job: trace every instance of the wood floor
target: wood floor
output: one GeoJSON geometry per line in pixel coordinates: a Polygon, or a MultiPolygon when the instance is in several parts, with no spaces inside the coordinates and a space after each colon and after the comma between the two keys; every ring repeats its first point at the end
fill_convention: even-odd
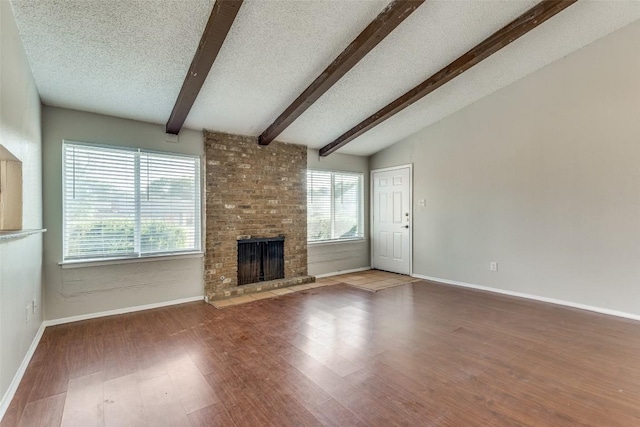
{"type": "Polygon", "coordinates": [[[568,308],[420,281],[373,293],[340,284],[312,289],[219,310],[200,302],[48,328],[1,426],[141,426],[295,426],[318,425],[343,426],[520,426],[640,426],[640,323],[568,308]]]}

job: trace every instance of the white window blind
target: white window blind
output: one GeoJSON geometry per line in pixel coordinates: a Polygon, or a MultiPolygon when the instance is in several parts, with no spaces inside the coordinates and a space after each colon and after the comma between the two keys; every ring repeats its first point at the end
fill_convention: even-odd
{"type": "Polygon", "coordinates": [[[197,156],[152,152],[143,150],[65,142],[63,148],[64,169],[63,182],[64,260],[118,258],[200,251],[200,162],[197,156]]]}
{"type": "Polygon", "coordinates": [[[363,174],[308,170],[307,175],[307,186],[308,242],[361,238],[364,236],[363,187],[363,174]]]}

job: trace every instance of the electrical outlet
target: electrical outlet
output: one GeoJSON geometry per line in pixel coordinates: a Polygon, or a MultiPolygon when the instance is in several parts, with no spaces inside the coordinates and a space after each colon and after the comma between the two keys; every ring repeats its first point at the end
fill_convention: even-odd
{"type": "Polygon", "coordinates": [[[498,263],[496,262],[490,262],[490,271],[495,272],[499,271],[498,270],[498,263]]]}
{"type": "Polygon", "coordinates": [[[29,319],[30,307],[29,305],[25,307],[25,323],[28,323],[29,319]]]}

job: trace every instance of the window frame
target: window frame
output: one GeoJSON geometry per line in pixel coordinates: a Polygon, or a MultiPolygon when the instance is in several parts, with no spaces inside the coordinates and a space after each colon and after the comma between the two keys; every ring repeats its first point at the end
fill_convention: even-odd
{"type": "MultiPolygon", "coordinates": [[[[62,169],[61,173],[62,195],[62,260],[59,265],[66,268],[100,265],[119,264],[134,262],[151,261],[166,259],[172,259],[200,257],[203,255],[203,236],[204,232],[203,221],[203,211],[204,207],[203,194],[203,163],[202,156],[197,154],[175,153],[175,152],[132,147],[124,145],[115,145],[68,140],[63,140],[61,153],[62,157],[62,169]],[[67,249],[66,190],[66,174],[67,168],[65,150],[66,146],[81,146],[95,148],[100,148],[140,154],[146,153],[187,158],[196,160],[197,169],[194,182],[197,194],[193,201],[197,204],[194,208],[195,231],[194,236],[194,248],[176,251],[154,252],[144,253],[140,252],[124,255],[119,254],[111,256],[99,257],[66,257],[67,249]]],[[[136,171],[134,182],[136,198],[139,199],[141,192],[139,170],[139,158],[134,167],[136,171]]],[[[140,208],[138,199],[136,210],[135,223],[140,222],[140,208]]],[[[139,240],[141,236],[134,236],[134,239],[139,240]]]]}
{"type": "MultiPolygon", "coordinates": [[[[331,204],[330,208],[331,218],[331,233],[334,234],[335,224],[335,199],[334,195],[335,187],[335,175],[337,174],[358,176],[360,178],[359,207],[358,229],[361,229],[361,235],[356,237],[340,238],[334,238],[318,240],[309,240],[307,231],[307,245],[315,246],[316,245],[329,245],[331,244],[361,242],[366,241],[365,206],[365,176],[364,172],[325,169],[311,168],[306,168],[306,177],[307,181],[306,186],[307,192],[309,191],[308,172],[319,172],[331,174],[331,204]]],[[[308,226],[308,221],[309,205],[307,202],[307,228],[308,226]]]]}

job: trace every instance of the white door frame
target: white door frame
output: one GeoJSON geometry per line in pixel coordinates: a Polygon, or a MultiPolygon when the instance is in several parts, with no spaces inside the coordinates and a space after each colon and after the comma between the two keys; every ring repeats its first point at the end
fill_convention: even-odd
{"type": "Polygon", "coordinates": [[[410,271],[409,276],[413,277],[413,198],[413,163],[371,170],[370,173],[370,224],[369,237],[371,242],[370,245],[370,262],[371,268],[373,268],[374,252],[374,242],[373,223],[375,196],[374,198],[373,191],[374,185],[373,174],[377,172],[383,172],[405,168],[409,168],[410,177],[409,184],[409,206],[410,212],[409,231],[410,229],[409,238],[409,246],[410,250],[409,257],[410,271]]]}

